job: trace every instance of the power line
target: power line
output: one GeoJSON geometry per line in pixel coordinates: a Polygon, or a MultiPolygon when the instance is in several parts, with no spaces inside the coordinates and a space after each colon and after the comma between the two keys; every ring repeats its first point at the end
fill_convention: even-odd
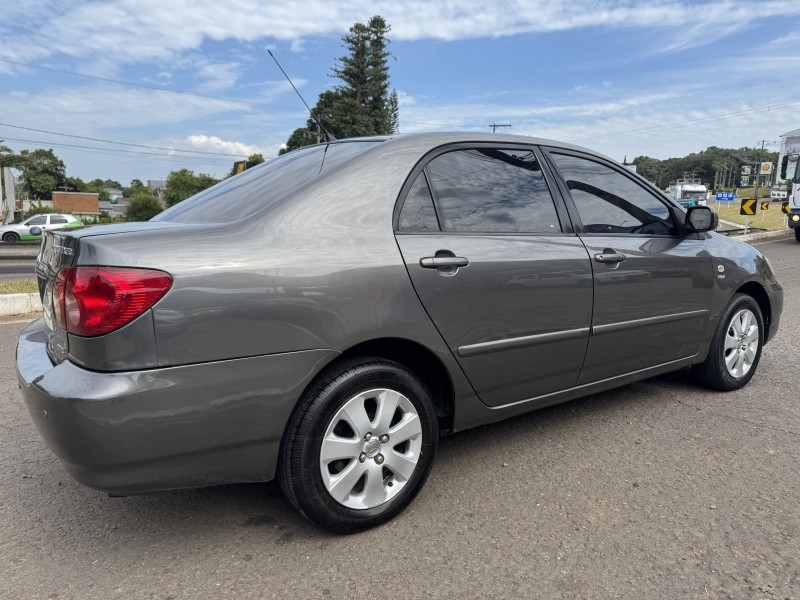
{"type": "Polygon", "coordinates": [[[247,156],[244,154],[234,154],[215,152],[188,150],[147,145],[109,140],[104,139],[50,131],[4,123],[0,123],[1,126],[30,131],[73,138],[112,144],[142,148],[196,154],[222,156],[238,158],[247,156]]]}
{"type": "Polygon", "coordinates": [[[208,157],[191,157],[147,152],[131,151],[119,149],[109,149],[93,146],[87,146],[54,142],[8,137],[4,137],[5,140],[30,144],[43,148],[51,147],[64,148],[68,148],[76,151],[132,158],[149,158],[161,161],[178,161],[185,162],[190,160],[194,163],[216,166],[223,164],[230,164],[230,162],[224,159],[216,159],[208,157]]]}
{"type": "Polygon", "coordinates": [[[105,82],[163,92],[182,95],[252,106],[268,105],[272,108],[280,108],[290,110],[296,110],[296,107],[291,107],[280,105],[271,104],[264,102],[241,100],[232,98],[208,95],[166,88],[103,77],[95,76],[62,69],[33,64],[2,58],[0,58],[0,62],[67,75],[105,82]]]}

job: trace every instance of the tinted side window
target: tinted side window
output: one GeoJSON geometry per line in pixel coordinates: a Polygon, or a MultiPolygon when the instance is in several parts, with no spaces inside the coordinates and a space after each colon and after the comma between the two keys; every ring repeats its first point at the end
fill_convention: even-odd
{"type": "Polygon", "coordinates": [[[583,225],[584,233],[659,235],[675,235],[676,232],[669,209],[650,192],[621,173],[603,164],[587,159],[559,154],[553,154],[553,158],[569,190],[583,225]]]}
{"type": "Polygon", "coordinates": [[[319,174],[326,146],[313,146],[292,151],[223,181],[169,208],[155,217],[153,221],[171,221],[193,223],[209,223],[232,222],[248,216],[265,207],[277,202],[319,174]]]}
{"type": "Polygon", "coordinates": [[[438,231],[439,227],[429,186],[425,174],[421,172],[410,189],[400,213],[399,226],[400,231],[438,231]]]}
{"type": "Polygon", "coordinates": [[[38,216],[33,218],[26,222],[26,226],[42,225],[46,225],[47,223],[47,217],[45,216],[38,216]]]}
{"type": "Polygon", "coordinates": [[[553,200],[533,151],[525,149],[513,150],[471,149],[452,151],[434,158],[426,168],[428,172],[441,223],[445,231],[476,232],[525,232],[529,233],[560,232],[560,225],[553,200]]]}
{"type": "Polygon", "coordinates": [[[50,219],[50,224],[65,224],[68,222],[66,218],[61,216],[51,216],[50,219]]]}

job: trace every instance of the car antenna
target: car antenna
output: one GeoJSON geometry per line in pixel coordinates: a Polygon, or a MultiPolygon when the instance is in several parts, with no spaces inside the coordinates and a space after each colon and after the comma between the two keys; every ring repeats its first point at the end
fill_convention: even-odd
{"type": "Polygon", "coordinates": [[[271,50],[267,49],[269,54],[299,97],[309,112],[313,120],[316,122],[318,129],[317,135],[319,144],[319,129],[326,135],[326,141],[335,141],[337,138],[324,127],[317,115],[313,112],[305,101],[302,96],[293,83],[274,55],[271,50]]]}

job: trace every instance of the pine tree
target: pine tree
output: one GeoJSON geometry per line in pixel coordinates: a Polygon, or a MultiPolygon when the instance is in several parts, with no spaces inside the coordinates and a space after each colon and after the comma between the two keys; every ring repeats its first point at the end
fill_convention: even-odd
{"type": "MultiPolygon", "coordinates": [[[[391,56],[388,47],[389,41],[386,36],[391,28],[381,16],[374,16],[365,24],[356,22],[342,38],[347,51],[332,68],[332,75],[342,83],[322,93],[312,111],[321,122],[323,126],[337,138],[378,135],[384,135],[397,132],[399,118],[396,92],[388,94],[390,84],[388,60],[391,56]]],[[[287,151],[312,143],[318,139],[317,122],[311,117],[306,123],[305,134],[302,128],[295,130],[287,141],[287,151]]],[[[324,131],[320,139],[325,140],[324,131]]]]}

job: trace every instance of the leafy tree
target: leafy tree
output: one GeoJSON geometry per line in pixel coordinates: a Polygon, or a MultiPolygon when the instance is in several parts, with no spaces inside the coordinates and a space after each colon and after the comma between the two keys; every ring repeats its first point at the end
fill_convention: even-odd
{"type": "Polygon", "coordinates": [[[145,187],[142,181],[138,179],[132,179],[130,185],[131,188],[141,187],[145,187]]]}
{"type": "Polygon", "coordinates": [[[164,199],[168,207],[176,204],[194,195],[215,184],[219,181],[210,175],[204,174],[195,175],[193,171],[184,168],[178,171],[171,172],[167,179],[164,195],[164,199]]]}
{"type": "MultiPolygon", "coordinates": [[[[261,153],[254,153],[249,156],[246,161],[246,168],[251,168],[266,161],[261,153]]],[[[235,163],[227,177],[230,177],[236,174],[236,168],[235,163]]]]}
{"type": "Polygon", "coordinates": [[[288,139],[284,147],[279,150],[279,156],[291,150],[306,146],[311,145],[317,142],[315,136],[311,131],[308,125],[307,126],[295,129],[288,139]]]}
{"type": "Polygon", "coordinates": [[[265,162],[265,159],[261,153],[254,153],[248,157],[247,161],[248,165],[248,168],[265,162]]]}
{"type": "Polygon", "coordinates": [[[130,198],[124,217],[125,221],[147,221],[161,212],[163,208],[149,190],[143,186],[139,186],[130,198]]]}
{"type": "Polygon", "coordinates": [[[40,201],[35,205],[31,204],[30,210],[25,214],[25,218],[35,215],[40,214],[45,214],[52,213],[53,211],[52,207],[47,206],[43,206],[40,201]]]}
{"type": "MultiPolygon", "coordinates": [[[[312,112],[321,121],[324,128],[338,138],[389,134],[396,130],[399,124],[396,93],[388,94],[390,83],[388,61],[391,55],[387,48],[389,41],[386,36],[391,28],[381,16],[374,16],[365,24],[356,22],[342,38],[348,52],[332,67],[332,75],[342,83],[321,93],[312,112]]],[[[305,128],[296,129],[286,142],[287,149],[280,153],[324,140],[324,135],[314,118],[309,118],[305,128]]]]}
{"type": "Polygon", "coordinates": [[[399,104],[397,91],[393,90],[389,98],[388,109],[388,133],[394,134],[399,133],[399,104]]]}
{"type": "Polygon", "coordinates": [[[87,184],[81,179],[77,177],[66,177],[64,186],[70,191],[79,192],[85,192],[87,184]]]}
{"type": "Polygon", "coordinates": [[[19,154],[27,159],[26,164],[22,166],[24,182],[23,189],[30,199],[50,199],[53,191],[65,184],[66,180],[66,168],[63,162],[53,153],[52,149],[45,150],[39,149],[33,151],[23,150],[19,154]]]}
{"type": "Polygon", "coordinates": [[[773,152],[763,151],[759,148],[743,148],[735,149],[712,146],[699,153],[692,153],[686,156],[660,160],[645,156],[636,157],[633,161],[639,173],[663,189],[683,177],[698,178],[709,187],[713,186],[717,171],[732,170],[734,184],[733,188],[739,185],[739,175],[742,166],[752,166],[763,161],[777,163],[777,153],[773,152]]]}

